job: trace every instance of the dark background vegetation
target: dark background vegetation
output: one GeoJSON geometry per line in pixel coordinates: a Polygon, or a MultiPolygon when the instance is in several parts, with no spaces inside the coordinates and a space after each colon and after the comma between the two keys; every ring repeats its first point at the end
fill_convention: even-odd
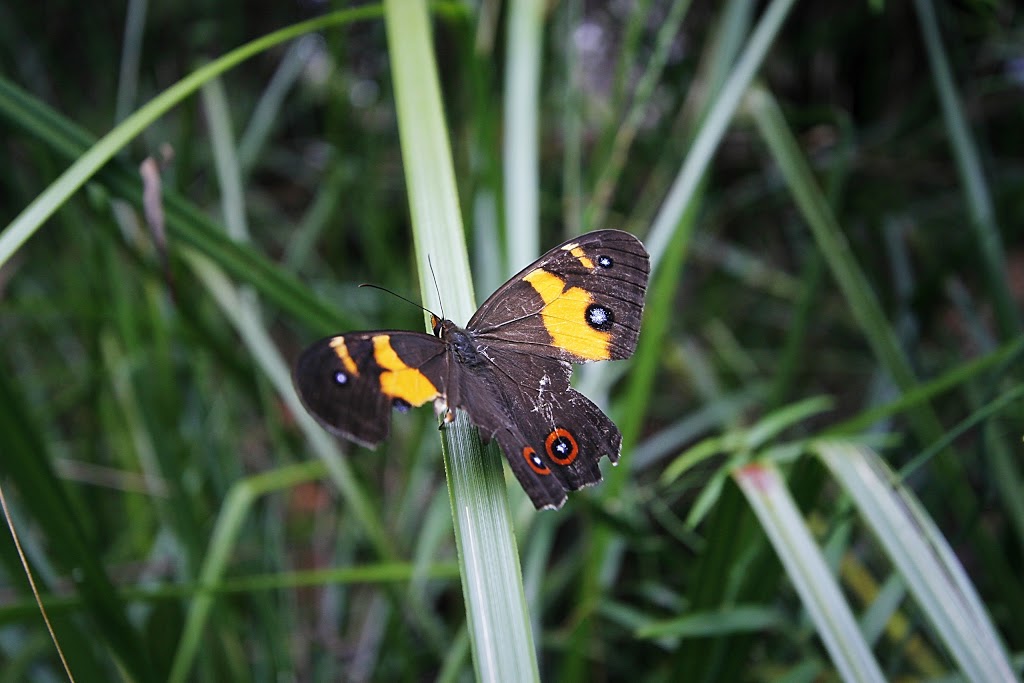
{"type": "MultiPolygon", "coordinates": [[[[166,266],[137,209],[113,210],[124,186],[111,181],[169,142],[175,154],[163,172],[165,186],[221,225],[220,195],[203,108],[196,95],[154,124],[38,232],[0,271],[0,479],[44,590],[69,597],[55,624],[81,681],[109,674],[115,642],[137,642],[157,680],[166,675],[189,600],[167,586],[193,585],[228,490],[244,477],[312,459],[304,438],[208,290],[182,258],[185,241],[171,230],[166,266]],[[115,604],[70,590],[87,555],[123,592],[147,588],[118,619],[115,604]],[[35,459],[61,482],[36,489],[26,464],[35,459]],[[77,512],[73,520],[48,518],[56,507],[77,512]]],[[[827,393],[836,406],[796,430],[807,437],[898,395],[854,320],[757,130],[742,118],[731,126],[704,187],[696,232],[681,271],[636,454],[701,406],[722,406],[665,453],[648,457],[623,485],[625,506],[588,491],[537,523],[513,491],[543,675],[559,680],[696,677],[777,678],[826,659],[766,542],[731,483],[700,528],[682,529],[693,499],[723,461],[707,462],[670,487],[658,483],[666,462],[702,437],[746,424],[802,398],[827,393]],[[637,638],[637,625],[734,601],[778,609],[778,623],[694,640],[637,638]],[[611,529],[623,554],[616,580],[579,604],[593,529],[611,529]]],[[[993,205],[1003,273],[983,259],[912,3],[798,2],[761,72],[815,170],[853,252],[921,382],[938,377],[1018,337],[1024,289],[1024,23],[1016,2],[935,3],[944,45],[993,205]],[[1014,316],[1000,318],[993,299],[994,279],[1010,294],[1014,316]]],[[[359,283],[371,281],[416,299],[416,277],[383,22],[376,19],[325,32],[309,43],[309,57],[246,170],[244,190],[251,246],[331,317],[262,300],[266,326],[288,360],[310,341],[339,327],[421,329],[421,313],[359,283]]],[[[329,680],[338,677],[421,680],[473,671],[466,651],[461,586],[450,574],[413,587],[381,580],[241,591],[219,597],[196,668],[197,680],[329,680]]],[[[116,124],[126,9],[124,3],[10,2],[0,9],[0,77],[38,100],[54,116],[47,134],[12,115],[10,92],[0,116],[0,222],[6,225],[75,159],[53,130],[100,137],[116,124]]],[[[588,202],[669,3],[563,2],[551,6],[545,26],[541,106],[541,242],[543,249],[571,234],[588,202]],[[573,140],[581,142],[581,192],[572,195],[563,162],[573,140]],[[624,33],[632,12],[642,12],[641,41],[629,48],[624,33]],[[578,61],[569,81],[566,57],[578,61]]],[[[960,556],[1012,653],[1024,647],[1021,519],[993,471],[990,428],[1020,477],[1024,414],[1018,401],[951,442],[963,477],[951,480],[925,462],[909,482],[960,556]]],[[[471,252],[503,249],[474,224],[481,198],[500,198],[505,9],[498,16],[492,35],[475,12],[445,11],[435,26],[442,86],[471,252]]],[[[600,224],[644,234],[688,148],[701,66],[722,13],[719,3],[697,2],[684,20],[600,224]]],[[[429,410],[396,419],[393,439],[375,453],[352,448],[348,461],[379,511],[400,559],[442,563],[454,557],[438,443],[429,410]]],[[[368,564],[381,560],[325,479],[287,488],[258,501],[231,552],[227,577],[368,564]]],[[[332,9],[319,3],[153,3],[144,20],[137,85],[122,118],[208,60],[272,30],[332,9]]],[[[3,541],[0,592],[0,667],[41,681],[62,676],[9,541],[3,541]]],[[[286,50],[277,48],[242,64],[222,78],[236,137],[241,139],[286,50]]],[[[945,433],[1021,380],[1020,365],[1009,364],[997,374],[980,373],[932,400],[945,433]]],[[[794,486],[825,537],[851,520],[815,465],[800,461],[794,486]]],[[[897,469],[928,447],[900,415],[873,426],[881,454],[897,469]]],[[[926,638],[908,605],[912,635],[880,643],[878,653],[890,677],[924,676],[908,644],[926,638]]],[[[849,548],[880,582],[890,570],[865,541],[849,548]]],[[[503,277],[479,272],[478,301],[503,277]]]]}

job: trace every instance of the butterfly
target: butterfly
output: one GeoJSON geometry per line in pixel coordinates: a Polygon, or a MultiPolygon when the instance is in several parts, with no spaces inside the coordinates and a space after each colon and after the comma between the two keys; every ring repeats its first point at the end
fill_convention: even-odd
{"type": "Polygon", "coordinates": [[[431,401],[448,422],[454,417],[453,408],[465,411],[486,441],[497,440],[516,477],[537,509],[560,509],[570,492],[602,481],[599,459],[606,454],[614,465],[619,460],[622,436],[617,427],[592,401],[569,385],[573,364],[629,358],[637,346],[649,273],[649,256],[639,239],[619,230],[599,230],[582,235],[553,248],[496,290],[463,327],[431,314],[433,335],[409,331],[368,331],[333,335],[311,345],[297,360],[293,381],[307,410],[330,432],[371,448],[389,436],[392,409],[402,412],[431,401]]]}

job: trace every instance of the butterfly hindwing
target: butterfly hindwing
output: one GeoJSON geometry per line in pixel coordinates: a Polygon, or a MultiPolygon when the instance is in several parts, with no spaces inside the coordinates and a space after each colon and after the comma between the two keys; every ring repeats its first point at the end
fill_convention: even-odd
{"type": "Polygon", "coordinates": [[[568,388],[554,400],[547,403],[540,413],[518,415],[513,426],[498,438],[515,474],[537,508],[560,508],[566,498],[566,492],[597,484],[603,479],[598,461],[606,454],[613,463],[619,460],[621,435],[611,420],[583,395],[572,388],[568,388]],[[541,499],[534,493],[539,489],[546,492],[551,487],[550,481],[554,481],[561,490],[556,501],[548,497],[541,499]]]}
{"type": "Polygon", "coordinates": [[[512,278],[485,301],[467,325],[479,343],[491,346],[511,346],[532,354],[549,356],[575,363],[628,358],[636,348],[649,272],[649,257],[641,242],[631,234],[615,230],[602,230],[589,233],[556,247],[512,278]]]}
{"type": "Polygon", "coordinates": [[[490,368],[461,373],[461,395],[474,397],[463,406],[473,423],[479,426],[483,436],[497,440],[518,480],[537,508],[560,508],[566,499],[566,492],[598,483],[602,478],[598,462],[606,454],[613,463],[618,461],[621,436],[614,423],[583,395],[570,387],[571,365],[564,361],[508,349],[492,362],[490,368]]]}
{"type": "Polygon", "coordinates": [[[307,410],[330,431],[367,446],[373,447],[389,435],[391,409],[405,410],[446,395],[447,361],[445,342],[431,335],[405,331],[380,331],[337,335],[323,339],[309,347],[298,359],[293,381],[307,410]]]}
{"type": "MultiPolygon", "coordinates": [[[[523,457],[527,441],[518,426],[518,421],[529,405],[511,373],[519,378],[521,369],[517,367],[503,368],[494,362],[472,367],[459,366],[453,376],[449,398],[453,406],[466,411],[472,423],[478,427],[482,438],[487,442],[495,440],[506,457],[515,476],[538,509],[561,507],[566,498],[565,488],[556,477],[552,476],[544,461],[538,458],[532,461],[523,457]]],[[[558,366],[562,364],[558,361],[544,359],[558,366]]],[[[559,366],[558,372],[565,373],[559,366]]]]}

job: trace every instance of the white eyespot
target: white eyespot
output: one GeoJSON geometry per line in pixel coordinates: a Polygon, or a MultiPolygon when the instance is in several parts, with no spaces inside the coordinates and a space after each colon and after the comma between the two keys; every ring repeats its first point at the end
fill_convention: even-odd
{"type": "Polygon", "coordinates": [[[585,311],[586,320],[589,325],[595,329],[603,331],[609,329],[612,325],[614,321],[614,316],[611,310],[598,304],[591,304],[585,311]]]}

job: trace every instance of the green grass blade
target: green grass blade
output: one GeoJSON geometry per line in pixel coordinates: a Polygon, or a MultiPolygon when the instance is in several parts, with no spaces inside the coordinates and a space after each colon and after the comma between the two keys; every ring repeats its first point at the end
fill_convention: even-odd
{"type": "Polygon", "coordinates": [[[594,191],[584,217],[583,224],[595,228],[602,226],[606,218],[608,205],[625,164],[629,150],[640,128],[656,87],[660,82],[673,42],[677,37],[682,23],[691,5],[691,0],[674,0],[658,31],[654,50],[636,84],[630,107],[621,123],[616,129],[608,156],[595,183],[594,191]]]}
{"type": "Polygon", "coordinates": [[[984,273],[995,308],[997,321],[1004,338],[1008,339],[1019,334],[1021,330],[1020,312],[1010,291],[1005,262],[1005,256],[990,189],[983,170],[978,149],[968,126],[941,38],[932,0],[913,0],[935,85],[963,189],[970,216],[969,225],[974,232],[984,267],[984,273]]]}
{"type": "Polygon", "coordinates": [[[751,464],[735,471],[732,475],[755,512],[788,574],[828,651],[843,681],[884,681],[885,677],[860,631],[855,618],[798,508],[786,489],[783,479],[775,467],[768,464],[751,464]]]}
{"type": "Polygon", "coordinates": [[[311,462],[262,473],[236,483],[226,498],[210,538],[208,548],[199,576],[200,589],[191,602],[168,678],[170,682],[187,681],[196,654],[199,649],[205,625],[216,596],[207,588],[219,585],[223,579],[236,539],[253,503],[261,496],[271,492],[291,488],[304,482],[320,478],[324,473],[321,463],[311,462]]]}
{"type": "MultiPolygon", "coordinates": [[[[538,668],[504,482],[502,459],[493,446],[485,452],[476,433],[462,414],[444,429],[443,444],[474,664],[479,680],[537,680],[538,668]]],[[[384,5],[403,159],[420,273],[420,284],[429,308],[439,308],[425,263],[429,255],[437,271],[446,274],[438,283],[440,297],[452,319],[463,325],[475,308],[447,130],[430,36],[430,22],[425,3],[391,0],[384,5]]]]}
{"type": "Polygon", "coordinates": [[[927,619],[937,631],[966,678],[975,681],[1008,681],[1016,679],[1006,652],[974,588],[949,545],[909,491],[902,486],[880,458],[867,449],[835,442],[823,442],[815,450],[834,477],[853,499],[857,509],[896,566],[927,619]]]}
{"type": "Polygon", "coordinates": [[[47,540],[47,550],[56,566],[73,579],[76,590],[87,608],[86,612],[113,657],[128,675],[137,680],[155,680],[149,650],[143,644],[142,634],[133,626],[94,545],[93,532],[85,525],[89,519],[79,500],[72,498],[52,468],[52,456],[25,404],[6,372],[0,372],[0,436],[3,452],[0,467],[5,479],[15,483],[20,501],[47,540]]]}
{"type": "MultiPolygon", "coordinates": [[[[170,248],[174,251],[181,243],[194,247],[208,256],[233,277],[251,284],[281,309],[289,312],[314,330],[324,334],[350,326],[348,318],[316,298],[291,275],[273,264],[265,257],[246,246],[232,241],[225,235],[221,226],[180,194],[165,187],[163,194],[170,248]]],[[[7,81],[0,79],[0,114],[68,159],[78,158],[96,143],[85,131],[7,81]]],[[[113,194],[141,207],[142,185],[137,170],[113,159],[99,174],[98,181],[107,185],[113,194]]]]}
{"type": "Polygon", "coordinates": [[[834,436],[855,434],[869,428],[874,424],[913,408],[978,377],[984,372],[994,367],[1004,371],[1007,366],[1019,363],[1019,358],[1024,352],[1024,338],[1019,338],[992,352],[951,368],[948,372],[903,394],[894,401],[874,407],[828,428],[823,434],[834,436]]]}
{"type": "Polygon", "coordinates": [[[691,202],[726,130],[782,26],[795,0],[773,0],[761,16],[747,44],[722,88],[710,105],[685,161],[660,209],[646,241],[646,245],[651,256],[652,272],[657,269],[676,229],[680,217],[691,202]]]}
{"type": "Polygon", "coordinates": [[[539,255],[539,126],[540,58],[543,51],[543,22],[546,3],[542,0],[522,0],[509,3],[509,30],[506,69],[506,86],[504,98],[504,142],[503,147],[506,229],[507,273],[511,274],[526,266],[539,255]]]}

